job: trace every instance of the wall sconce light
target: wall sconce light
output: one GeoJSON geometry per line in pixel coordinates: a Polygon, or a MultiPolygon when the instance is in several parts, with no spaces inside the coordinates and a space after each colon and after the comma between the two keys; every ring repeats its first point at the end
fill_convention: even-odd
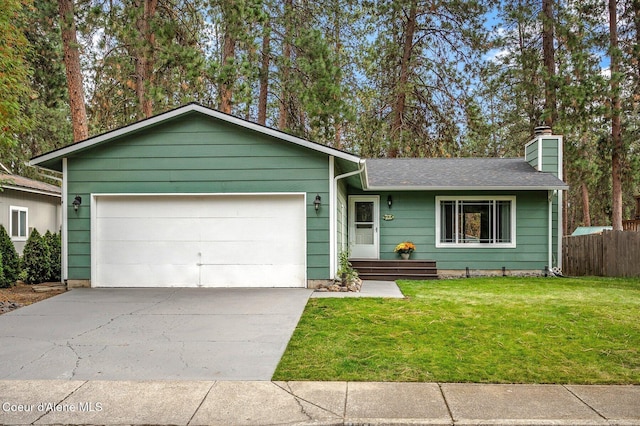
{"type": "Polygon", "coordinates": [[[78,195],[77,194],[72,203],[75,212],[76,211],[77,213],[79,206],[80,206],[82,202],[82,198],[78,195]]]}
{"type": "Polygon", "coordinates": [[[392,196],[390,195],[388,195],[387,200],[388,207],[391,208],[393,203],[392,196]]]}
{"type": "Polygon", "coordinates": [[[321,196],[318,194],[317,194],[314,201],[314,206],[316,213],[319,209],[321,204],[321,196]]]}

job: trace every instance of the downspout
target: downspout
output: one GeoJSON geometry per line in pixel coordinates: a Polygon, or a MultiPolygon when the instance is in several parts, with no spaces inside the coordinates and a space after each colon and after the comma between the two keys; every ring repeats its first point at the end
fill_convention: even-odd
{"type": "Polygon", "coordinates": [[[553,199],[554,191],[550,190],[548,192],[548,269],[552,271],[553,265],[552,266],[553,259],[553,199]]]}
{"type": "Polygon", "coordinates": [[[68,170],[67,157],[62,158],[62,168],[63,172],[62,177],[62,201],[61,205],[62,215],[61,244],[61,278],[62,282],[67,283],[68,279],[68,211],[67,207],[68,195],[68,170]]]}
{"type": "Polygon", "coordinates": [[[355,175],[360,174],[365,170],[365,160],[361,159],[359,162],[359,169],[355,171],[349,172],[333,177],[332,189],[333,195],[331,201],[333,205],[332,210],[332,217],[330,225],[331,228],[330,233],[330,250],[331,254],[330,259],[330,279],[335,279],[335,274],[337,271],[337,256],[338,256],[336,244],[337,236],[337,215],[338,193],[338,181],[355,175]]]}

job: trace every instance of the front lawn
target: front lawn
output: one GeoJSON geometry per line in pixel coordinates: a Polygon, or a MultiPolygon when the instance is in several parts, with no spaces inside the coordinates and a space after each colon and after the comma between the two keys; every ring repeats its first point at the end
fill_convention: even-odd
{"type": "Polygon", "coordinates": [[[275,373],[274,380],[418,381],[506,383],[640,384],[640,279],[503,278],[426,281],[400,281],[399,286],[408,299],[311,299],[275,373]]]}

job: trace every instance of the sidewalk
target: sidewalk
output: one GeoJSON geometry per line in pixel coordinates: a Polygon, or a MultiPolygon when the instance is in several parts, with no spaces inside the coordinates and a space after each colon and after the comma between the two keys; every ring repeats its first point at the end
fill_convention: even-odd
{"type": "Polygon", "coordinates": [[[397,285],[394,281],[383,281],[365,280],[362,284],[361,292],[322,292],[316,291],[312,293],[311,298],[397,298],[402,299],[404,296],[397,285]]]}
{"type": "Polygon", "coordinates": [[[145,382],[105,381],[0,381],[0,424],[38,424],[225,425],[356,425],[365,424],[476,425],[640,425],[640,386],[506,385],[413,383],[325,382],[268,382],[149,381],[145,382]]]}

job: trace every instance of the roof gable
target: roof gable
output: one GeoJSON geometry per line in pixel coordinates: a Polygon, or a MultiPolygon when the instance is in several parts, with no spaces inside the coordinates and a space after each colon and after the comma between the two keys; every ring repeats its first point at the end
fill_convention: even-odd
{"type": "Polygon", "coordinates": [[[61,159],[80,152],[141,131],[193,113],[201,114],[241,128],[253,131],[318,152],[333,156],[352,162],[359,162],[360,158],[352,154],[294,136],[287,133],[229,115],[196,103],[192,103],[157,115],[100,135],[95,136],[90,138],[44,154],[31,159],[30,164],[60,170],[61,159]]]}

